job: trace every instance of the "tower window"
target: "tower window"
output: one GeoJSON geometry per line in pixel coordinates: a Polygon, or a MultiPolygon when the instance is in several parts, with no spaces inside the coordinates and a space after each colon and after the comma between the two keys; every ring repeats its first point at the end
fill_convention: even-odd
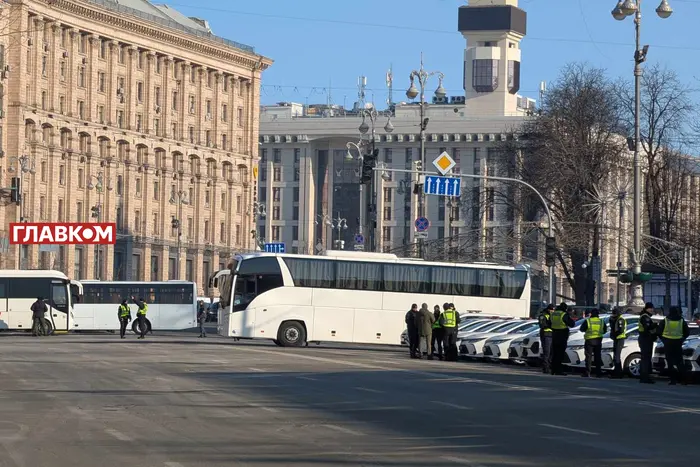
{"type": "Polygon", "coordinates": [[[519,91],[520,85],[520,61],[510,60],[508,62],[508,89],[511,94],[515,94],[519,91]]]}
{"type": "Polygon", "coordinates": [[[499,60],[489,59],[475,59],[473,61],[472,86],[476,92],[480,92],[484,93],[489,92],[494,92],[498,87],[498,72],[499,60]]]}

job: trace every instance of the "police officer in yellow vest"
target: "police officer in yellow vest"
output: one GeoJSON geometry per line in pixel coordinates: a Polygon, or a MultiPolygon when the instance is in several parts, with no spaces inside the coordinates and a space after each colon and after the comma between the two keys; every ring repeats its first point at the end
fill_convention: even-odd
{"type": "Polygon", "coordinates": [[[551,357],[552,341],[551,314],[554,310],[554,305],[550,303],[540,314],[538,318],[541,349],[543,370],[543,373],[547,374],[551,372],[551,357]]]}
{"type": "Polygon", "coordinates": [[[616,307],[613,310],[610,320],[610,337],[613,341],[613,358],[614,368],[611,378],[622,378],[623,372],[621,358],[621,351],[625,344],[626,338],[626,330],[627,324],[626,320],[622,315],[621,309],[616,307]]]}
{"type": "Polygon", "coordinates": [[[133,296],[132,298],[136,303],[138,307],[137,314],[138,328],[139,326],[140,334],[139,339],[144,339],[147,332],[148,331],[147,326],[146,316],[148,308],[147,304],[143,298],[139,298],[137,302],[133,296]]]}
{"type": "Polygon", "coordinates": [[[443,343],[446,360],[449,361],[457,361],[458,357],[457,344],[457,337],[458,325],[460,322],[460,317],[458,312],[448,302],[443,305],[444,312],[440,315],[439,322],[444,332],[443,343]]]}
{"type": "Polygon", "coordinates": [[[680,381],[683,385],[687,384],[686,374],[682,352],[682,348],[683,342],[689,337],[689,329],[687,324],[682,316],[680,308],[676,307],[671,307],[669,314],[658,326],[658,333],[661,337],[664,344],[666,358],[670,379],[670,385],[674,385],[680,381]]]}
{"type": "Polygon", "coordinates": [[[569,328],[575,327],[575,323],[568,312],[568,307],[566,303],[562,303],[551,313],[552,343],[551,374],[555,375],[564,375],[563,366],[563,362],[566,352],[569,334],[569,328]]]}
{"type": "Polygon", "coordinates": [[[124,299],[118,308],[118,316],[120,323],[120,338],[125,339],[126,328],[128,324],[131,319],[130,309],[127,300],[128,299],[124,299]]]}
{"type": "Polygon", "coordinates": [[[593,309],[589,318],[585,319],[580,328],[580,332],[584,332],[585,345],[584,343],[585,357],[585,362],[586,368],[583,377],[589,377],[591,373],[591,368],[594,363],[595,367],[595,374],[598,378],[602,376],[602,360],[601,353],[603,336],[607,331],[607,327],[604,321],[599,318],[599,309],[593,309]]]}

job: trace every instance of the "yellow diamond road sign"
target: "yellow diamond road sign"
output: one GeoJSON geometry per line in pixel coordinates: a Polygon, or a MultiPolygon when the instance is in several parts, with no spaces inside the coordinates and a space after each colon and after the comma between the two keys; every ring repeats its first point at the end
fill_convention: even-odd
{"type": "Polygon", "coordinates": [[[433,162],[433,164],[443,176],[452,170],[456,164],[456,163],[452,158],[447,152],[442,152],[433,162]]]}

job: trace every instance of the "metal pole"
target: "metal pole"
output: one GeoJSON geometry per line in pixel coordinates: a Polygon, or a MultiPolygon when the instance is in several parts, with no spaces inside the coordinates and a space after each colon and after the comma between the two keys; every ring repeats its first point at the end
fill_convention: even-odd
{"type": "Polygon", "coordinates": [[[599,253],[598,257],[599,263],[599,274],[597,280],[597,302],[599,308],[602,305],[603,301],[603,276],[604,254],[604,250],[605,214],[605,208],[608,204],[603,203],[601,215],[601,222],[599,234],[599,253]]]}
{"type": "Polygon", "coordinates": [[[624,215],[624,201],[625,201],[623,197],[619,197],[619,217],[618,232],[617,265],[616,296],[616,306],[619,306],[621,299],[621,284],[620,279],[622,264],[622,231],[624,215]]]}
{"type": "Polygon", "coordinates": [[[687,313],[688,319],[692,319],[693,315],[692,300],[692,269],[693,261],[692,248],[688,247],[688,252],[687,256],[688,260],[687,279],[687,291],[686,289],[687,297],[686,299],[687,303],[687,313]]]}
{"type": "MultiPolygon", "coordinates": [[[[18,161],[18,171],[19,189],[17,194],[19,203],[18,205],[19,215],[19,222],[22,223],[24,219],[23,218],[23,171],[18,161]]],[[[16,269],[22,270],[22,245],[17,245],[18,253],[18,268],[16,269]]]]}
{"type": "MultiPolygon", "coordinates": [[[[420,89],[420,152],[421,170],[425,170],[425,134],[426,126],[424,121],[425,117],[425,106],[424,85],[423,80],[419,77],[420,89]]],[[[419,211],[418,216],[425,216],[425,195],[419,192],[417,195],[419,202],[419,211]]],[[[419,238],[419,257],[424,258],[424,238],[419,238]]],[[[420,174],[418,178],[420,179],[420,174]]]]}
{"type": "MultiPolygon", "coordinates": [[[[633,272],[636,276],[641,273],[641,256],[642,252],[641,247],[641,173],[640,156],[641,134],[640,130],[641,84],[641,79],[642,71],[641,64],[643,60],[642,52],[640,48],[641,10],[641,0],[637,0],[637,10],[635,16],[635,43],[636,47],[635,52],[634,80],[635,90],[635,144],[633,164],[634,174],[634,197],[633,202],[634,216],[633,220],[634,232],[633,272]]],[[[629,305],[636,307],[644,307],[642,283],[634,280],[630,286],[630,298],[629,305]]]]}
{"type": "MultiPolygon", "coordinates": [[[[460,174],[452,174],[453,177],[479,179],[512,182],[520,184],[527,187],[538,196],[545,210],[548,221],[548,235],[554,238],[554,228],[551,211],[544,197],[534,186],[522,180],[514,178],[495,176],[468,174],[460,174]]],[[[550,276],[549,281],[549,297],[550,303],[554,303],[555,299],[554,280],[554,266],[549,266],[549,272],[550,276]]],[[[382,168],[385,172],[408,173],[412,173],[412,170],[402,169],[382,168]]],[[[423,170],[416,173],[430,176],[436,174],[423,170]]]]}
{"type": "Polygon", "coordinates": [[[182,219],[182,189],[178,199],[178,216],[177,247],[177,262],[176,260],[177,268],[175,276],[176,280],[180,280],[180,273],[181,241],[182,219]]]}

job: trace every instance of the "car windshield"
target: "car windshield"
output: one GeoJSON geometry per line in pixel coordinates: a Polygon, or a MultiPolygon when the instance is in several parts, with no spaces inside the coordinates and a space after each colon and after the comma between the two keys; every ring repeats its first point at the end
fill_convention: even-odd
{"type": "Polygon", "coordinates": [[[519,326],[515,327],[515,328],[508,331],[508,334],[521,334],[528,333],[534,329],[539,327],[539,324],[536,322],[532,322],[530,323],[523,323],[519,326]]]}
{"type": "Polygon", "coordinates": [[[513,325],[514,324],[510,321],[502,322],[504,321],[497,321],[493,323],[490,323],[489,325],[479,329],[479,332],[495,332],[503,328],[513,325]]]}
{"type": "Polygon", "coordinates": [[[490,321],[486,320],[479,320],[477,321],[473,321],[459,327],[459,331],[468,331],[479,328],[479,327],[484,326],[490,323],[490,321]]]}
{"type": "Polygon", "coordinates": [[[505,333],[513,329],[515,329],[523,325],[522,321],[513,322],[511,321],[512,322],[507,322],[502,324],[502,325],[495,328],[490,331],[496,333],[496,332],[505,333]]]}

